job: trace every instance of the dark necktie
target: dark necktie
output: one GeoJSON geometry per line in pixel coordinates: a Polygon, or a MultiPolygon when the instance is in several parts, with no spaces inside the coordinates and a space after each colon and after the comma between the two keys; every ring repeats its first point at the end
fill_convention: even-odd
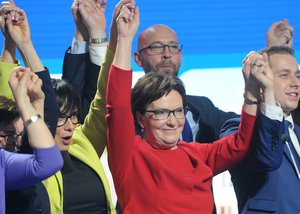
{"type": "Polygon", "coordinates": [[[187,119],[188,118],[185,118],[185,122],[182,134],[182,137],[183,141],[189,142],[193,142],[193,136],[191,128],[187,119]]]}

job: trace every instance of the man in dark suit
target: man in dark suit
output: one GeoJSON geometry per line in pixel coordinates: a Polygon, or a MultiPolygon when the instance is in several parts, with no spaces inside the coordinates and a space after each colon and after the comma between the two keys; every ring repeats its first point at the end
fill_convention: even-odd
{"type": "MultiPolygon", "coordinates": [[[[294,124],[291,112],[297,108],[300,96],[300,72],[292,49],[285,46],[274,46],[262,51],[267,53],[273,75],[275,98],[278,104],[282,108],[281,113],[273,114],[273,119],[281,120],[283,117],[285,121],[284,126],[284,132],[280,132],[270,141],[264,140],[264,131],[258,131],[259,139],[255,139],[255,145],[249,155],[244,161],[234,168],[230,170],[238,202],[239,212],[244,213],[300,213],[300,206],[299,202],[300,194],[300,148],[299,144],[300,136],[300,126],[294,124]]],[[[238,128],[239,119],[231,119],[224,126],[221,137],[233,133],[238,128]]],[[[274,128],[267,124],[262,128],[270,130],[274,128]]],[[[263,111],[273,111],[272,109],[262,106],[263,111]]]]}
{"type": "Polygon", "coordinates": [[[85,117],[89,113],[90,104],[95,95],[97,87],[97,81],[100,69],[102,63],[106,48],[108,44],[106,34],[106,23],[105,14],[106,2],[101,2],[101,9],[100,13],[84,13],[84,11],[80,11],[80,0],[74,0],[71,7],[73,17],[76,28],[71,47],[69,47],[65,53],[63,67],[62,79],[66,80],[72,84],[77,90],[81,98],[82,108],[80,113],[79,121],[82,123],[85,117]]]}
{"type": "MultiPolygon", "coordinates": [[[[139,35],[138,42],[138,49],[134,54],[135,62],[145,70],[168,74],[177,75],[182,63],[182,46],[178,41],[177,33],[170,27],[160,24],[149,27],[139,35]]],[[[186,101],[188,108],[188,112],[186,117],[191,129],[193,135],[191,141],[204,142],[209,143],[219,139],[220,129],[225,121],[230,118],[237,117],[238,115],[232,112],[226,112],[222,111],[216,107],[214,105],[207,97],[199,96],[192,96],[186,95],[186,101]]]]}

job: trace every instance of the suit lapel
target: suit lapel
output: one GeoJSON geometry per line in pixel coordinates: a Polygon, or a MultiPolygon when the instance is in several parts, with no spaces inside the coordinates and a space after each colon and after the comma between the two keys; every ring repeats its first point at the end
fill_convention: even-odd
{"type": "MultiPolygon", "coordinates": [[[[287,143],[285,144],[289,143],[290,148],[292,145],[291,139],[289,133],[288,126],[289,128],[289,122],[285,121],[284,125],[285,127],[284,126],[285,133],[288,137],[285,143],[287,143]]],[[[287,146],[288,145],[285,145],[284,148],[284,154],[290,163],[292,166],[293,164],[293,163],[291,155],[289,150],[287,146]]]]}
{"type": "MultiPolygon", "coordinates": [[[[284,150],[284,154],[288,160],[295,170],[296,173],[296,171],[295,166],[294,166],[292,158],[290,153],[289,150],[285,144],[284,150]]],[[[291,139],[289,136],[288,140],[289,146],[293,153],[294,158],[299,158],[295,151],[294,147],[291,141],[291,139]]],[[[294,131],[297,137],[298,141],[300,140],[300,127],[296,125],[294,127],[294,131]]],[[[286,130],[288,130],[287,128],[286,130]]],[[[288,131],[287,133],[289,133],[288,131]]]]}
{"type": "Polygon", "coordinates": [[[300,126],[296,125],[294,127],[294,131],[296,135],[299,142],[300,142],[300,126]]]}

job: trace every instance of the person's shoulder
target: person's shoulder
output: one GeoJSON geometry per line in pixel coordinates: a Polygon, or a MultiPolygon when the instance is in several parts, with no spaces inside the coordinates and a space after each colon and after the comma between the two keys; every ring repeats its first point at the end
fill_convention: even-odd
{"type": "Polygon", "coordinates": [[[186,95],[185,98],[188,103],[211,103],[212,105],[212,101],[207,97],[203,96],[190,95],[186,95]]]}
{"type": "Polygon", "coordinates": [[[217,109],[213,103],[210,99],[204,96],[186,95],[185,99],[186,103],[189,108],[191,112],[196,113],[198,112],[199,113],[201,112],[202,114],[207,111],[212,112],[210,111],[214,111],[217,109]]]}
{"type": "Polygon", "coordinates": [[[296,132],[300,133],[300,125],[299,125],[295,123],[294,124],[294,128],[295,132],[296,132]]]}
{"type": "Polygon", "coordinates": [[[188,95],[187,93],[186,98],[188,99],[203,100],[210,100],[208,97],[195,95],[188,95]]]}

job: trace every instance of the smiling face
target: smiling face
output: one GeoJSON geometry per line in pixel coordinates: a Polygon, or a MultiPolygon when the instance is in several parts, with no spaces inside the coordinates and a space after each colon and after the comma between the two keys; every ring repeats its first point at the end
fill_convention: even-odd
{"type": "Polygon", "coordinates": [[[291,112],[297,108],[299,100],[300,90],[300,73],[297,62],[293,56],[286,54],[275,54],[270,56],[270,65],[274,75],[275,97],[276,101],[279,102],[283,110],[285,116],[288,116],[291,112]]]}
{"type": "MultiPolygon", "coordinates": [[[[145,140],[155,148],[162,149],[177,149],[178,140],[182,132],[185,120],[185,118],[179,119],[175,118],[174,114],[172,112],[167,119],[163,120],[159,120],[154,118],[154,113],[147,112],[143,115],[137,112],[137,118],[139,123],[144,130],[145,136],[145,140]]],[[[172,110],[184,107],[183,106],[183,101],[181,96],[176,90],[172,90],[166,95],[154,101],[148,105],[146,109],[148,110],[167,109],[172,110]]]]}

